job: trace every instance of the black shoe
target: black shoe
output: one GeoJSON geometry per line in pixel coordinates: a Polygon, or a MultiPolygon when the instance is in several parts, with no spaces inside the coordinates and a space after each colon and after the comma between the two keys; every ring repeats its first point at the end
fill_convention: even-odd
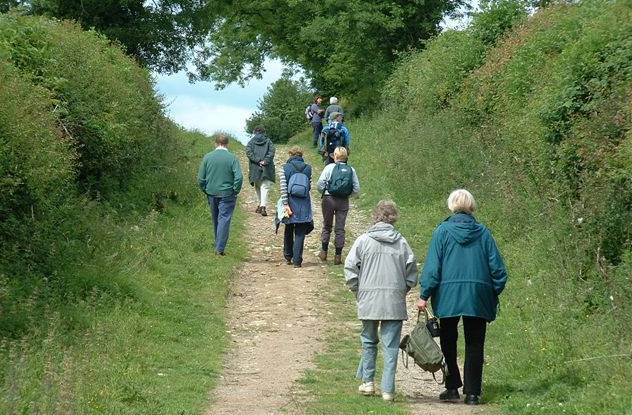
{"type": "Polygon", "coordinates": [[[444,392],[440,393],[439,398],[440,400],[445,401],[456,401],[460,399],[460,395],[459,394],[458,389],[446,389],[444,392]]]}
{"type": "Polygon", "coordinates": [[[255,213],[261,213],[261,206],[258,206],[255,211],[255,213]]]}
{"type": "Polygon", "coordinates": [[[260,214],[265,217],[265,216],[269,216],[268,215],[266,211],[266,208],[265,207],[261,207],[260,210],[260,214]]]}
{"type": "Polygon", "coordinates": [[[300,268],[303,266],[300,264],[294,264],[294,268],[300,268]]]}
{"type": "Polygon", "coordinates": [[[287,266],[288,265],[292,265],[292,258],[285,258],[287,266]]]}
{"type": "Polygon", "coordinates": [[[216,255],[223,256],[225,256],[225,253],[223,252],[218,252],[220,251],[216,252],[216,255]]]}
{"type": "Polygon", "coordinates": [[[466,395],[464,401],[465,404],[468,405],[479,405],[479,396],[477,395],[466,395]]]}

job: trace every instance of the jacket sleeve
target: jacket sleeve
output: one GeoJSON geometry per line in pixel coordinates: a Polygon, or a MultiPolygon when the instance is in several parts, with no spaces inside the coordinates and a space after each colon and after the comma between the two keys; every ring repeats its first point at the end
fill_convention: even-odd
{"type": "Polygon", "coordinates": [[[351,143],[351,134],[349,130],[346,126],[343,127],[344,141],[344,147],[349,148],[351,143]]]}
{"type": "Polygon", "coordinates": [[[508,278],[506,268],[502,257],[498,249],[496,242],[488,229],[486,244],[486,251],[487,251],[490,274],[495,292],[497,296],[501,294],[505,287],[508,278]]]}
{"type": "Polygon", "coordinates": [[[346,258],[344,267],[345,279],[346,284],[350,291],[357,292],[359,284],[359,276],[361,264],[362,252],[362,235],[353,244],[346,258]]]}
{"type": "Polygon", "coordinates": [[[246,146],[245,151],[247,156],[250,161],[256,164],[258,164],[260,160],[257,160],[255,157],[253,147],[253,140],[250,140],[246,146]]]}
{"type": "Polygon", "coordinates": [[[317,188],[319,192],[324,192],[327,186],[328,181],[331,177],[331,173],[332,169],[328,165],[323,168],[323,169],[321,173],[317,182],[317,188]]]}
{"type": "Polygon", "coordinates": [[[407,293],[413,287],[417,285],[418,281],[418,272],[417,261],[415,256],[411,248],[407,242],[405,243],[406,259],[406,273],[405,277],[407,288],[407,293]]]}
{"type": "Polygon", "coordinates": [[[421,289],[420,292],[420,298],[427,301],[432,295],[434,291],[439,284],[441,280],[442,248],[442,233],[438,227],[433,233],[428,251],[420,278],[421,289]]]}
{"type": "Polygon", "coordinates": [[[275,155],[276,149],[273,143],[270,140],[269,144],[268,149],[264,158],[266,165],[270,165],[273,164],[274,157],[275,155]]]}
{"type": "Polygon", "coordinates": [[[201,190],[205,193],[206,193],[207,180],[206,175],[206,156],[201,162],[200,167],[199,165],[198,175],[197,180],[198,178],[198,184],[201,190]]]}
{"type": "Polygon", "coordinates": [[[240,164],[237,158],[235,157],[232,164],[233,178],[234,176],[233,189],[236,195],[237,194],[241,191],[241,190],[243,182],[243,176],[240,164]]]}
{"type": "Polygon", "coordinates": [[[352,169],[353,175],[353,188],[352,195],[356,196],[357,195],[360,193],[360,186],[359,179],[357,175],[356,171],[353,167],[352,169]]]}

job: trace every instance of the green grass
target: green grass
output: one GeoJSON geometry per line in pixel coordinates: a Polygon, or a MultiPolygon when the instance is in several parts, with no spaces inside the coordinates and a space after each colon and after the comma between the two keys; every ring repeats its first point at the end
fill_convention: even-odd
{"type": "MultiPolygon", "coordinates": [[[[195,172],[202,155],[212,147],[210,141],[197,136],[191,139],[190,153],[178,170],[187,178],[182,182],[194,190],[182,190],[187,197],[175,202],[167,201],[161,214],[153,211],[143,217],[112,220],[103,216],[99,234],[102,241],[92,241],[99,248],[78,263],[70,265],[53,279],[37,282],[27,296],[13,303],[13,312],[25,316],[24,329],[0,338],[0,373],[2,377],[0,413],[127,414],[199,414],[206,407],[220,368],[220,359],[227,342],[224,309],[229,283],[235,269],[245,257],[244,243],[235,237],[244,229],[243,212],[236,211],[226,258],[213,256],[210,214],[204,198],[195,189],[195,172]]],[[[3,305],[12,304],[6,296],[18,296],[16,284],[2,278],[0,285],[3,305]]]]}

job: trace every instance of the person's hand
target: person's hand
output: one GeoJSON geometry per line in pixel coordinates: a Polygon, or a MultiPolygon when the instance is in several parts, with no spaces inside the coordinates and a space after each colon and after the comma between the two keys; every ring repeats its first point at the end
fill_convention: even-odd
{"type": "Polygon", "coordinates": [[[417,308],[421,311],[426,311],[427,303],[427,301],[420,298],[417,304],[417,308]]]}
{"type": "Polygon", "coordinates": [[[284,213],[284,217],[289,218],[292,214],[292,212],[288,204],[283,207],[284,213]]]}
{"type": "Polygon", "coordinates": [[[260,161],[259,164],[260,166],[264,166],[265,165],[265,161],[260,161]]]}

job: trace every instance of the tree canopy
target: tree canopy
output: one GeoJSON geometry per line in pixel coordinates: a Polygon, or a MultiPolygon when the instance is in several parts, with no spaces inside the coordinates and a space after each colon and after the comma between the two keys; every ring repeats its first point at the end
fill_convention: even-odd
{"type": "Polygon", "coordinates": [[[300,66],[312,81],[312,85],[325,95],[334,94],[371,96],[388,74],[399,53],[423,46],[423,42],[439,32],[439,23],[444,16],[454,13],[466,0],[376,0],[369,2],[360,0],[45,0],[0,0],[0,10],[19,4],[31,13],[76,20],[87,28],[93,28],[122,44],[131,55],[151,69],[167,73],[187,69],[192,80],[213,80],[219,88],[233,82],[243,83],[252,78],[261,76],[267,58],[278,58],[287,64],[300,66]]]}

